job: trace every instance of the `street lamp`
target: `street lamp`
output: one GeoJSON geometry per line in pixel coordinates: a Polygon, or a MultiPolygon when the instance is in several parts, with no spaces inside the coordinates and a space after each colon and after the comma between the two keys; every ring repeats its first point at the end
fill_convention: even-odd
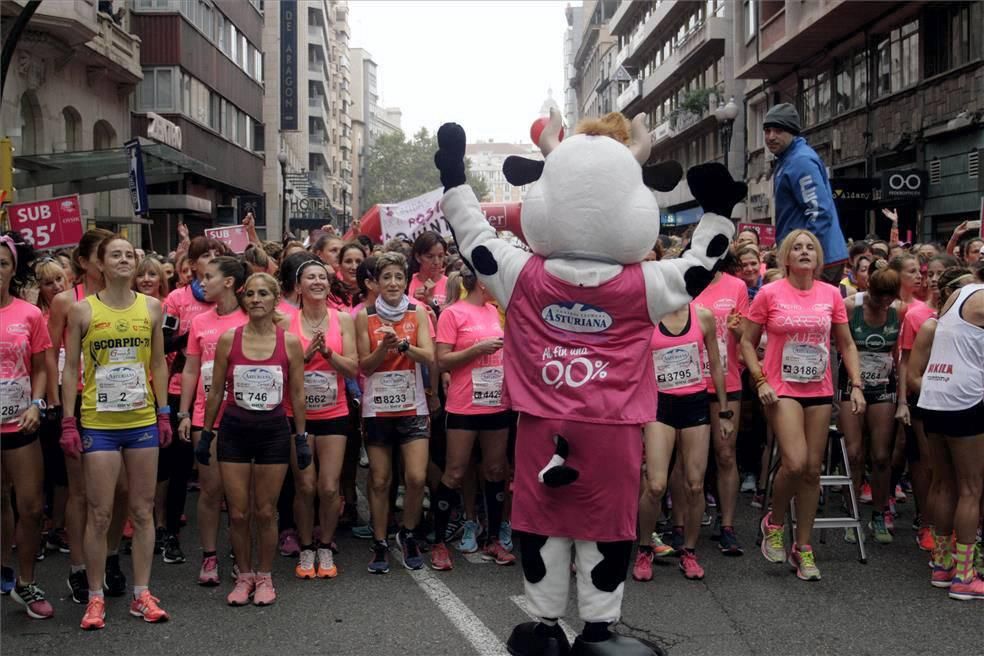
{"type": "Polygon", "coordinates": [[[719,132],[723,153],[725,167],[728,168],[730,147],[734,121],[737,117],[739,109],[732,96],[726,105],[720,98],[717,105],[713,112],[719,126],[719,132]]]}
{"type": "Polygon", "coordinates": [[[282,188],[282,207],[281,220],[283,228],[282,235],[282,239],[286,239],[289,231],[288,222],[287,178],[287,167],[288,157],[285,151],[279,151],[277,158],[281,168],[282,188]]]}

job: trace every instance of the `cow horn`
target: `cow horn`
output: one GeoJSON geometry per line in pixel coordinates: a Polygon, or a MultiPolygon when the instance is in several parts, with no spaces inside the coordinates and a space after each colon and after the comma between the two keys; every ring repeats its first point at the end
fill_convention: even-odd
{"type": "Polygon", "coordinates": [[[630,150],[641,166],[644,165],[649,158],[651,151],[651,139],[646,124],[646,116],[643,112],[636,115],[632,121],[632,139],[629,145],[630,150]]]}
{"type": "Polygon", "coordinates": [[[538,145],[545,159],[552,150],[558,146],[560,142],[559,136],[563,125],[561,114],[554,108],[550,108],[550,122],[543,130],[538,141],[538,145]]]}

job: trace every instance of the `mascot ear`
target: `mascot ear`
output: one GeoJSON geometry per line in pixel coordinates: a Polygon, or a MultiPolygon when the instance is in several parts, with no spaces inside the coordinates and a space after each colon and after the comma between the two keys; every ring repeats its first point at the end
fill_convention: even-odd
{"type": "Polygon", "coordinates": [[[542,160],[534,160],[516,156],[508,156],[503,163],[503,173],[506,179],[511,185],[519,187],[532,183],[539,179],[543,171],[544,163],[542,160]]]}
{"type": "Polygon", "coordinates": [[[644,185],[656,191],[665,192],[673,190],[677,185],[683,176],[683,170],[681,165],[675,161],[667,161],[642,167],[644,185]]]}

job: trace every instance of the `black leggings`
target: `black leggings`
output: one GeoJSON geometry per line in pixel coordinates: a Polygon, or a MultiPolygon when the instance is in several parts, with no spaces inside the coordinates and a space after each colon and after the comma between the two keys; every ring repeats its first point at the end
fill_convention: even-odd
{"type": "MultiPolygon", "coordinates": [[[[193,470],[194,456],[193,445],[177,438],[178,413],[174,410],[171,414],[171,423],[174,437],[168,447],[160,450],[158,481],[167,480],[168,484],[165,506],[165,531],[175,536],[179,534],[181,517],[184,513],[187,495],[187,484],[193,470]]],[[[180,399],[178,395],[169,394],[168,401],[171,408],[175,409],[179,407],[180,399]]]]}

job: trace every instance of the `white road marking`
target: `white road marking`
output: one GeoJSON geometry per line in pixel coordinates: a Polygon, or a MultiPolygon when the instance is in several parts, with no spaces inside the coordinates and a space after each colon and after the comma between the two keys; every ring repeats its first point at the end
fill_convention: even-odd
{"type": "MultiPolygon", "coordinates": [[[[535,620],[540,620],[533,612],[526,597],[522,595],[510,596],[510,600],[531,618],[535,620]]],[[[559,624],[567,637],[569,642],[573,644],[578,634],[564,621],[560,619],[559,624]]]]}
{"type": "MultiPolygon", "coordinates": [[[[409,570],[409,574],[417,584],[472,646],[479,656],[509,656],[506,647],[496,634],[491,630],[430,570],[426,567],[420,570],[409,570]]],[[[398,554],[394,566],[401,566],[398,554]]],[[[393,551],[398,552],[394,547],[393,551]]]]}

